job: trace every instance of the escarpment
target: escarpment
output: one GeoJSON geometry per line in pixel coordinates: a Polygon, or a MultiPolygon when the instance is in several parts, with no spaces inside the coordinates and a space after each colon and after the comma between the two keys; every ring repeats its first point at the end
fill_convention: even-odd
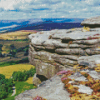
{"type": "MultiPolygon", "coordinates": [[[[29,35],[30,42],[29,49],[29,56],[28,56],[30,63],[36,67],[36,73],[33,78],[33,84],[40,86],[36,89],[30,90],[23,93],[17,96],[15,100],[25,100],[25,98],[29,98],[29,100],[30,100],[37,95],[42,96],[42,97],[47,99],[48,100],[75,100],[75,98],[79,100],[85,100],[86,97],[87,99],[88,100],[100,100],[100,73],[100,28],[91,28],[91,24],[90,27],[79,28],[71,29],[63,29],[59,30],[57,29],[49,31],[45,31],[37,32],[37,34],[33,34],[29,35]],[[64,84],[60,83],[62,81],[64,84]],[[45,91],[47,90],[48,92],[45,91]]],[[[89,25],[85,25],[89,22],[85,23],[83,20],[82,25],[89,26],[89,25]]],[[[100,22],[95,23],[97,24],[100,22]]]]}
{"type": "MultiPolygon", "coordinates": [[[[36,66],[36,74],[38,75],[42,75],[46,77],[48,79],[52,77],[58,72],[67,68],[73,68],[73,66],[78,64],[86,66],[89,66],[90,69],[96,67],[94,66],[98,63],[95,60],[100,57],[100,37],[99,39],[100,33],[99,35],[100,31],[99,30],[83,32],[84,28],[77,28],[75,29],[68,29],[70,30],[65,29],[61,30],[57,30],[45,31],[39,32],[35,35],[30,35],[29,37],[31,41],[29,47],[29,59],[30,63],[36,66]],[[92,61],[89,61],[90,60],[92,61]]],[[[33,83],[34,85],[34,82],[33,83]]]]}

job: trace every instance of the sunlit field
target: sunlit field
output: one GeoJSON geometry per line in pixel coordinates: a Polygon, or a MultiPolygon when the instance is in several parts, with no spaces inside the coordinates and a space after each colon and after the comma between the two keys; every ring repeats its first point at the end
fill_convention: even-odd
{"type": "Polygon", "coordinates": [[[14,71],[22,71],[26,70],[26,71],[32,68],[36,68],[32,65],[28,64],[15,64],[17,65],[13,65],[2,67],[0,67],[0,74],[6,75],[4,76],[9,79],[9,77],[10,79],[14,71]]]}
{"type": "Polygon", "coordinates": [[[34,77],[29,77],[28,80],[26,80],[27,83],[32,84],[33,84],[33,80],[32,82],[33,78],[34,77]]]}
{"type": "Polygon", "coordinates": [[[0,39],[5,40],[10,40],[23,39],[27,39],[29,34],[32,34],[37,32],[35,31],[26,31],[22,30],[20,31],[10,32],[8,33],[0,34],[0,39]]]}

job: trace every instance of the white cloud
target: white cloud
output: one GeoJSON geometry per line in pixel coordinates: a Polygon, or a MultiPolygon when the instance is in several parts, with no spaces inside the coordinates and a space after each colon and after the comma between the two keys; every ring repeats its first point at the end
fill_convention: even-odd
{"type": "Polygon", "coordinates": [[[78,17],[76,18],[84,17],[82,18],[90,17],[98,15],[100,15],[100,4],[99,6],[100,2],[100,1],[96,0],[80,0],[82,1],[78,0],[1,0],[0,3],[0,19],[15,19],[36,18],[44,18],[59,17],[57,18],[62,17],[73,18],[78,17]],[[12,10],[14,11],[11,11],[12,10]]]}
{"type": "Polygon", "coordinates": [[[3,8],[5,10],[14,10],[15,6],[20,4],[21,5],[22,4],[23,5],[31,2],[33,0],[1,0],[0,3],[0,8],[3,8]]]}

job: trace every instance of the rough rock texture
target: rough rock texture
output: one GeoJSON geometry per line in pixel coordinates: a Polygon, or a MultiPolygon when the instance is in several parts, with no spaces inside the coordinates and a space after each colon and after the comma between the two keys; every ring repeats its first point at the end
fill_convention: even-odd
{"type": "Polygon", "coordinates": [[[39,96],[40,96],[48,100],[70,100],[69,94],[70,95],[64,88],[64,84],[61,82],[61,78],[59,76],[55,75],[55,76],[48,80],[41,83],[37,89],[33,89],[25,91],[25,92],[18,95],[15,99],[16,100],[34,100],[31,98],[33,98],[38,95],[39,96]]]}
{"type": "Polygon", "coordinates": [[[33,79],[34,85],[39,86],[37,85],[41,84],[41,80],[36,76],[36,74],[35,72],[33,79]]]}
{"type": "Polygon", "coordinates": [[[92,27],[100,27],[100,16],[96,17],[94,17],[87,19],[86,19],[80,24],[82,25],[92,27]]]}
{"type": "Polygon", "coordinates": [[[89,68],[93,68],[97,67],[96,64],[100,63],[100,54],[98,55],[86,56],[79,57],[78,62],[80,65],[88,66],[89,68]]]}
{"type": "MultiPolygon", "coordinates": [[[[77,64],[88,66],[89,68],[93,68],[97,67],[95,66],[97,61],[94,61],[94,57],[97,59],[99,59],[100,55],[97,54],[100,54],[100,47],[99,49],[100,43],[100,29],[98,28],[95,30],[94,31],[91,27],[91,31],[88,31],[84,32],[82,28],[77,28],[75,29],[68,29],[56,30],[46,31],[38,32],[37,34],[33,35],[34,34],[29,35],[29,39],[31,40],[29,47],[29,59],[30,63],[36,66],[36,74],[45,76],[48,79],[55,75],[57,72],[65,69],[68,67],[72,67],[77,64]]],[[[34,80],[33,83],[34,85],[34,80]]]]}
{"type": "MultiPolygon", "coordinates": [[[[54,74],[58,73],[57,72],[69,69],[75,71],[75,73],[67,78],[64,79],[67,80],[68,78],[73,79],[69,81],[70,85],[72,85],[78,87],[78,91],[83,94],[85,93],[91,95],[91,97],[93,96],[92,92],[96,93],[95,92],[98,88],[95,91],[94,88],[90,88],[91,84],[87,86],[83,83],[86,82],[92,82],[93,86],[99,86],[100,80],[100,28],[84,28],[76,28],[74,29],[65,29],[59,30],[57,29],[49,31],[43,31],[36,33],[38,34],[33,34],[29,35],[30,42],[29,49],[29,60],[32,65],[36,66],[36,73],[33,78],[33,84],[39,86],[37,89],[33,89],[20,94],[14,99],[17,100],[32,100],[33,97],[37,96],[37,95],[47,99],[48,100],[70,100],[69,94],[71,90],[71,88],[73,92],[73,87],[68,86],[70,90],[68,90],[68,93],[64,88],[63,84],[61,81],[61,77],[54,74]],[[86,77],[88,73],[90,76],[86,77]],[[44,80],[40,80],[43,78],[44,76],[44,80]],[[47,79],[49,80],[45,81],[43,81],[47,79]],[[36,77],[39,76],[41,77],[36,77]]],[[[98,27],[100,24],[100,20],[99,22],[100,17],[95,17],[97,18],[88,19],[82,22],[82,26],[83,25],[91,27],[98,27]]],[[[96,100],[100,100],[100,98],[98,99],[94,99],[96,100]]],[[[100,97],[100,95],[98,94],[99,96],[96,97],[100,97]]],[[[73,96],[74,100],[76,99],[73,96]]],[[[90,100],[91,99],[86,99],[88,100],[90,100]]],[[[81,99],[84,100],[86,100],[85,99],[81,99]]]]}

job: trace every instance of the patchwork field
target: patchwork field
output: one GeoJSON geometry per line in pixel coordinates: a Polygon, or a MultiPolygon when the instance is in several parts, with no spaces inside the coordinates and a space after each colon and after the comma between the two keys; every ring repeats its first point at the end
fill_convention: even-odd
{"type": "Polygon", "coordinates": [[[32,68],[36,68],[32,65],[28,64],[15,64],[17,65],[13,65],[2,67],[0,67],[0,74],[6,75],[4,76],[9,79],[12,75],[14,71],[22,71],[26,70],[26,71],[32,68]]]}
{"type": "MultiPolygon", "coordinates": [[[[14,44],[15,47],[18,48],[23,47],[29,44],[29,42],[27,41],[12,41],[6,40],[8,41],[4,40],[6,41],[0,41],[0,45],[1,44],[4,46],[11,46],[9,45],[14,44]]],[[[4,48],[4,47],[3,46],[3,48],[4,48]]]]}
{"type": "Polygon", "coordinates": [[[14,40],[23,39],[27,39],[29,34],[32,34],[38,32],[34,30],[30,30],[24,31],[26,30],[22,30],[20,31],[11,32],[0,34],[0,39],[3,40],[14,40]]]}
{"type": "Polygon", "coordinates": [[[0,51],[2,55],[6,55],[10,54],[11,51],[14,50],[16,51],[16,57],[12,57],[8,56],[2,57],[1,55],[0,59],[0,62],[2,62],[15,61],[20,60],[27,57],[27,55],[25,55],[25,50],[23,50],[24,46],[27,50],[27,46],[29,45],[28,35],[31,34],[38,32],[34,30],[21,30],[19,31],[11,32],[0,34],[0,45],[2,45],[1,50],[2,51],[0,51]],[[10,46],[13,45],[13,48],[10,46]]]}
{"type": "Polygon", "coordinates": [[[2,54],[9,54],[9,53],[11,50],[10,45],[12,45],[12,43],[17,51],[19,48],[21,51],[20,52],[16,52],[16,57],[11,57],[11,58],[7,56],[5,57],[0,57],[0,62],[5,62],[14,60],[12,61],[16,60],[14,61],[20,60],[27,57],[26,55],[25,57],[24,53],[26,52],[22,51],[21,48],[23,48],[29,45],[29,42],[27,41],[8,41],[4,40],[6,41],[0,41],[0,45],[1,43],[3,45],[2,49],[1,53],[2,51],[2,54]]]}
{"type": "MultiPolygon", "coordinates": [[[[0,74],[2,74],[6,76],[4,77],[10,79],[14,71],[22,71],[22,72],[26,70],[27,71],[31,69],[31,68],[35,68],[34,66],[29,64],[28,61],[28,48],[29,44],[28,35],[31,34],[35,33],[38,31],[30,30],[20,30],[22,31],[18,31],[6,33],[0,34],[0,46],[1,44],[0,52],[2,55],[0,57],[0,74]],[[15,55],[14,53],[15,51],[15,55]]],[[[19,94],[25,91],[26,90],[32,89],[35,88],[37,88],[33,85],[32,80],[33,80],[32,77],[29,77],[28,80],[24,81],[15,81],[14,84],[16,89],[15,90],[16,92],[14,96],[10,96],[13,94],[11,93],[10,92],[6,99],[3,100],[14,100],[14,97],[19,94]]]]}

